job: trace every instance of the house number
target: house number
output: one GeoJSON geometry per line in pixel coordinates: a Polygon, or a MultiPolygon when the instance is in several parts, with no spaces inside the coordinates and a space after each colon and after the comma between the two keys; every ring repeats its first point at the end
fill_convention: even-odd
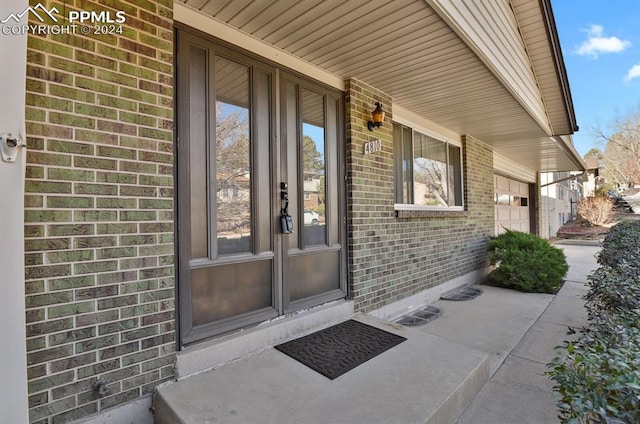
{"type": "Polygon", "coordinates": [[[376,140],[370,141],[364,143],[364,154],[368,154],[377,152],[382,150],[382,145],[381,140],[376,140]]]}

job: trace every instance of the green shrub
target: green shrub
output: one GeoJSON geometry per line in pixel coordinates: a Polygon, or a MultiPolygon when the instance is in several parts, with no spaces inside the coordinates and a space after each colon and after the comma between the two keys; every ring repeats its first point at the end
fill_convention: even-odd
{"type": "Polygon", "coordinates": [[[566,356],[555,359],[549,366],[553,367],[549,374],[556,384],[554,390],[561,396],[558,405],[561,423],[640,423],[640,332],[637,327],[622,328],[617,333],[616,344],[601,336],[609,332],[596,331],[585,334],[576,342],[565,342],[566,356]]]}
{"type": "Polygon", "coordinates": [[[491,281],[499,286],[526,292],[549,293],[554,293],[560,285],[568,270],[566,259],[563,251],[551,245],[548,241],[533,234],[507,230],[506,232],[490,240],[488,248],[490,253],[490,260],[492,265],[499,265],[491,274],[491,281]]]}
{"type": "Polygon", "coordinates": [[[590,276],[590,287],[586,306],[589,313],[590,325],[581,331],[579,338],[573,342],[565,342],[559,356],[548,365],[551,369],[548,373],[555,383],[554,390],[560,395],[559,414],[562,423],[640,423],[640,314],[640,275],[630,275],[632,268],[616,269],[601,267],[590,276]]]}
{"type": "Polygon", "coordinates": [[[629,321],[628,314],[633,320],[640,309],[640,268],[624,264],[614,267],[603,266],[592,272],[589,278],[589,291],[585,297],[587,310],[591,319],[597,321],[612,314],[623,321],[629,321]]]}
{"type": "Polygon", "coordinates": [[[548,373],[555,383],[554,390],[562,398],[558,404],[561,423],[640,423],[640,262],[637,257],[640,249],[640,222],[623,222],[615,226],[605,240],[597,261],[602,265],[588,276],[589,292],[585,297],[590,324],[581,331],[577,341],[567,342],[558,350],[559,356],[550,363],[548,373]]]}
{"type": "Polygon", "coordinates": [[[614,267],[620,264],[625,263],[636,268],[640,268],[640,220],[627,220],[619,223],[611,229],[603,242],[603,248],[598,257],[598,264],[605,266],[614,267]]]}

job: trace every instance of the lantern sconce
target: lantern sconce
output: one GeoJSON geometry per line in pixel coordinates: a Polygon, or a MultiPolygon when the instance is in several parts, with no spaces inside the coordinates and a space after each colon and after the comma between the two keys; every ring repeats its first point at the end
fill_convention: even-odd
{"type": "Polygon", "coordinates": [[[369,131],[373,131],[374,127],[380,128],[384,121],[385,113],[382,109],[382,104],[379,102],[375,102],[376,108],[372,112],[372,121],[368,121],[367,128],[368,126],[369,131]]]}

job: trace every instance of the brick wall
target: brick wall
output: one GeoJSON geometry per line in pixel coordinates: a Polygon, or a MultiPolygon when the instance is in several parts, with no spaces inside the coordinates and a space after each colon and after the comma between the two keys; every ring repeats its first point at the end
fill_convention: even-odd
{"type": "Polygon", "coordinates": [[[465,189],[465,198],[467,214],[467,225],[478,228],[474,234],[476,241],[480,241],[481,247],[476,246],[476,253],[486,250],[486,244],[480,240],[494,235],[495,225],[495,216],[493,151],[491,147],[469,135],[464,135],[463,140],[463,166],[465,189]]]}
{"type": "Polygon", "coordinates": [[[366,312],[443,283],[487,265],[486,244],[494,229],[493,178],[493,155],[489,146],[471,137],[463,138],[465,200],[466,210],[462,212],[409,212],[397,217],[394,210],[394,177],[391,97],[354,79],[347,82],[347,164],[350,291],[354,300],[356,310],[366,312]],[[370,132],[366,124],[376,101],[381,101],[387,114],[383,127],[370,132]],[[383,148],[382,152],[364,155],[362,143],[380,138],[383,148]]]}
{"type": "Polygon", "coordinates": [[[173,161],[173,51],[172,0],[91,1],[43,2],[48,7],[55,6],[65,17],[69,10],[126,11],[123,35],[28,35],[28,54],[26,107],[28,140],[25,223],[27,332],[30,417],[31,423],[64,423],[151,393],[158,384],[172,378],[175,355],[174,334],[173,161]],[[98,378],[105,380],[110,393],[100,397],[91,387],[98,378]]]}

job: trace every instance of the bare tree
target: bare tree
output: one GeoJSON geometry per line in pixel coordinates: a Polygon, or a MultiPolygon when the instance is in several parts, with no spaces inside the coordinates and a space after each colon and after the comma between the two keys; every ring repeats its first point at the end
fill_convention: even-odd
{"type": "Polygon", "coordinates": [[[423,158],[419,160],[414,161],[414,183],[421,184],[427,189],[424,195],[426,204],[435,205],[448,206],[448,195],[446,181],[446,164],[435,160],[423,158]]]}
{"type": "Polygon", "coordinates": [[[244,235],[250,231],[250,156],[248,115],[246,110],[229,110],[217,104],[216,133],[216,181],[217,203],[217,227],[220,232],[232,232],[244,235]]]}
{"type": "Polygon", "coordinates": [[[250,171],[249,144],[249,130],[247,113],[244,111],[235,111],[224,116],[218,110],[218,118],[216,124],[216,168],[217,186],[218,192],[240,177],[246,176],[250,171]]]}
{"type": "Polygon", "coordinates": [[[632,187],[636,184],[640,184],[640,104],[634,111],[623,117],[615,119],[612,125],[612,133],[609,135],[600,129],[596,130],[597,137],[605,143],[605,148],[602,154],[602,162],[604,166],[603,173],[607,182],[618,187],[632,187]]]}

